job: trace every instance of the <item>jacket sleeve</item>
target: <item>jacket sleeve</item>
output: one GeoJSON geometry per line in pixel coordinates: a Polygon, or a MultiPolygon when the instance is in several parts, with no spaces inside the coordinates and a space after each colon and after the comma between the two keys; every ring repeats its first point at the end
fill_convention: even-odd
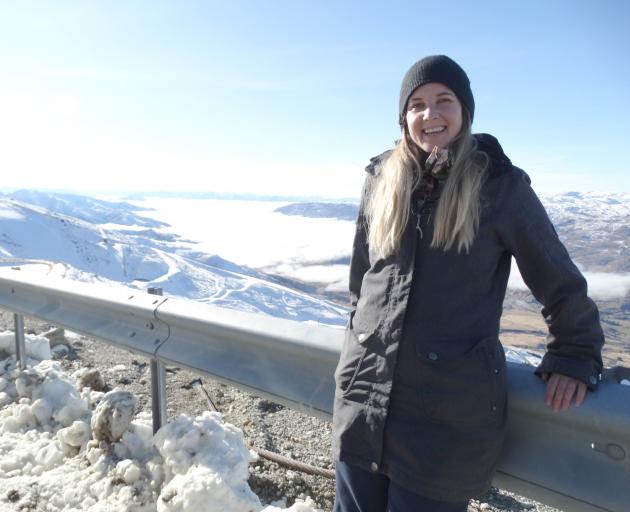
{"type": "Polygon", "coordinates": [[[367,233],[366,205],[370,192],[373,177],[367,173],[362,192],[358,214],[350,264],[349,281],[350,302],[352,309],[350,314],[352,318],[356,309],[358,300],[360,296],[361,287],[364,275],[370,267],[369,252],[367,233]]]}
{"type": "Polygon", "coordinates": [[[502,196],[507,197],[501,212],[501,236],[514,257],[524,281],[535,297],[543,306],[541,311],[549,330],[546,353],[536,371],[539,376],[543,373],[557,373],[573,377],[587,384],[589,389],[594,390],[600,381],[602,368],[601,350],[604,343],[604,336],[601,328],[597,306],[587,295],[587,282],[572,261],[566,249],[560,240],[542,204],[530,186],[529,176],[515,167],[509,178],[509,190],[504,190],[502,196]]]}

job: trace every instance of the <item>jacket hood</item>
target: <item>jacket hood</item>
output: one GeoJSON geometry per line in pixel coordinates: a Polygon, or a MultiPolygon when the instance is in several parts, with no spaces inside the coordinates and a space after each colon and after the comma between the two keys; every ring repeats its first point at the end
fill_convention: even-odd
{"type": "Polygon", "coordinates": [[[388,150],[374,157],[370,158],[370,163],[366,166],[365,171],[373,176],[377,176],[379,174],[381,165],[389,156],[393,150],[388,150]]]}
{"type": "MultiPolygon", "coordinates": [[[[477,143],[478,149],[486,153],[490,158],[491,163],[488,172],[491,177],[501,174],[512,167],[511,161],[505,154],[497,139],[492,135],[484,133],[472,134],[477,143]]],[[[365,171],[374,176],[378,175],[382,164],[389,156],[394,151],[390,149],[370,159],[370,163],[366,166],[365,171]]]]}
{"type": "Polygon", "coordinates": [[[493,177],[504,173],[512,168],[512,163],[503,150],[497,139],[492,135],[484,133],[477,134],[472,135],[477,142],[477,149],[486,153],[490,159],[490,165],[488,169],[489,177],[493,177]]]}

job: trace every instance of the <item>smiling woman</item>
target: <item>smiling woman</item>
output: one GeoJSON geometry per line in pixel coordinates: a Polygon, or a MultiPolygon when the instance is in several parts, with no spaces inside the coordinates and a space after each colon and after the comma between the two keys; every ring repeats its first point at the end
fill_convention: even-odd
{"type": "Polygon", "coordinates": [[[336,512],[465,512],[469,499],[483,494],[490,485],[506,432],[507,402],[505,354],[499,338],[499,327],[512,256],[516,261],[526,284],[544,305],[543,313],[549,328],[549,348],[535,373],[547,381],[546,403],[556,411],[582,405],[587,389],[595,390],[601,377],[603,337],[597,307],[586,294],[586,282],[569,257],[525,173],[511,163],[494,136],[470,133],[476,107],[468,78],[461,66],[442,54],[421,59],[409,69],[402,82],[399,107],[401,137],[395,148],[372,159],[367,172],[356,228],[350,272],[350,291],[353,306],[337,371],[333,426],[334,453],[337,459],[336,512]]]}

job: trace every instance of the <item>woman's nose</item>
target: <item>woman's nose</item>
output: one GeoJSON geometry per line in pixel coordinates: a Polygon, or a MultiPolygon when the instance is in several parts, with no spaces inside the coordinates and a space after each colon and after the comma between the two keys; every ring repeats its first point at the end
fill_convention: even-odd
{"type": "Polygon", "coordinates": [[[434,118],[438,116],[438,110],[435,105],[427,105],[424,111],[424,116],[422,117],[426,120],[434,118]]]}

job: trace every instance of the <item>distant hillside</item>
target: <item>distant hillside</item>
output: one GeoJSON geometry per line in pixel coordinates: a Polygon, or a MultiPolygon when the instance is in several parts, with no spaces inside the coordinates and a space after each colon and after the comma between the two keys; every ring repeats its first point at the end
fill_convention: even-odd
{"type": "Polygon", "coordinates": [[[574,258],[586,269],[590,271],[630,273],[630,194],[613,194],[572,192],[564,194],[542,196],[542,200],[561,238],[574,258]]]}
{"type": "Polygon", "coordinates": [[[194,244],[183,242],[178,235],[132,226],[123,229],[105,228],[99,224],[82,220],[95,212],[84,211],[98,204],[99,220],[115,218],[115,213],[128,220],[133,217],[136,206],[106,202],[91,203],[90,198],[48,197],[50,209],[13,199],[0,198],[0,263],[19,264],[19,260],[42,260],[67,277],[86,281],[104,279],[143,289],[151,286],[163,288],[165,294],[185,297],[234,309],[256,312],[292,319],[338,325],[345,324],[345,308],[290,287],[288,282],[275,282],[260,272],[236,265],[215,255],[202,254],[189,248],[194,244]],[[54,208],[64,211],[74,211],[78,216],[55,212],[54,208]]]}
{"type": "MultiPolygon", "coordinates": [[[[574,259],[585,269],[596,272],[630,273],[630,194],[615,194],[570,192],[565,194],[543,195],[541,199],[562,240],[574,259]]],[[[355,221],[357,217],[358,204],[322,202],[310,202],[289,204],[275,210],[286,215],[295,215],[311,218],[328,218],[355,221]]]]}
{"type": "Polygon", "coordinates": [[[358,206],[354,204],[342,203],[307,202],[309,203],[295,203],[277,208],[273,211],[287,215],[300,216],[311,218],[328,218],[342,220],[355,221],[357,217],[358,206]]]}
{"type": "MultiPolygon", "coordinates": [[[[333,274],[342,283],[343,264],[347,266],[351,242],[333,259],[307,263],[289,261],[287,266],[309,270],[323,278],[302,282],[292,277],[269,276],[259,270],[240,266],[221,257],[219,246],[216,253],[201,253],[194,243],[166,230],[167,224],[141,216],[143,209],[126,202],[111,202],[70,194],[46,194],[29,191],[21,191],[0,198],[0,260],[38,259],[65,263],[71,276],[76,271],[137,287],[162,286],[165,293],[273,315],[338,324],[344,323],[345,309],[322,297],[344,304],[348,297],[344,287],[327,287],[333,274]]],[[[607,274],[606,279],[627,279],[630,269],[630,195],[615,194],[573,193],[541,197],[561,237],[578,266],[587,271],[607,274]]],[[[356,219],[358,205],[349,203],[303,202],[284,206],[276,211],[285,215],[340,220],[345,227],[356,219]]],[[[627,322],[630,311],[630,293],[616,298],[598,301],[607,330],[618,338],[630,338],[627,322]]],[[[505,306],[507,310],[538,310],[539,306],[528,291],[509,290],[505,306]]],[[[617,290],[627,289],[627,284],[612,283],[617,290]]],[[[217,220],[229,224],[230,219],[217,220]]]]}
{"type": "Polygon", "coordinates": [[[5,197],[41,207],[52,212],[65,215],[96,224],[105,224],[110,223],[131,226],[140,226],[154,228],[167,226],[167,224],[139,215],[135,212],[146,210],[145,208],[139,207],[126,202],[114,202],[101,200],[81,195],[60,193],[46,193],[33,190],[20,190],[3,196],[5,197]]]}

